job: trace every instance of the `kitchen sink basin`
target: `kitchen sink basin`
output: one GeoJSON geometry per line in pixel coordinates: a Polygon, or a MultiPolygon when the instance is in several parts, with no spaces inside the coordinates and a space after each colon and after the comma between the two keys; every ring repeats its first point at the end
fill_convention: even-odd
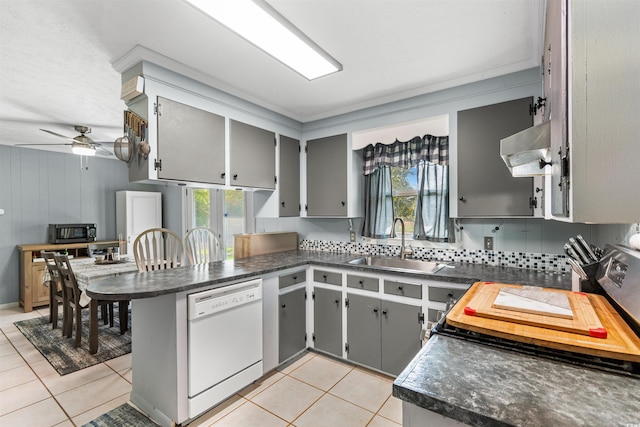
{"type": "Polygon", "coordinates": [[[385,257],[374,257],[368,256],[355,259],[349,262],[349,264],[356,265],[362,265],[382,267],[394,270],[402,270],[423,272],[432,274],[438,271],[446,265],[434,262],[417,260],[385,257]]]}

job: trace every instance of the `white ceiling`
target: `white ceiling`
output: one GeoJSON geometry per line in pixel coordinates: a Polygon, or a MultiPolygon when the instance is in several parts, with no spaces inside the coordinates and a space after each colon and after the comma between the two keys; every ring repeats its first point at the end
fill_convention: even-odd
{"type": "MultiPolygon", "coordinates": [[[[302,122],[307,122],[438,90],[538,66],[540,62],[545,0],[267,0],[272,6],[343,65],[344,71],[312,81],[307,80],[180,0],[0,0],[0,143],[11,145],[26,143],[56,144],[66,141],[37,130],[43,128],[71,137],[76,136],[73,125],[90,126],[95,141],[112,141],[121,134],[124,104],[120,99],[120,75],[112,65],[137,45],[157,54],[159,64],[171,68],[179,65],[180,71],[213,86],[302,122]]],[[[36,148],[68,151],[68,147],[54,146],[36,148]]]]}

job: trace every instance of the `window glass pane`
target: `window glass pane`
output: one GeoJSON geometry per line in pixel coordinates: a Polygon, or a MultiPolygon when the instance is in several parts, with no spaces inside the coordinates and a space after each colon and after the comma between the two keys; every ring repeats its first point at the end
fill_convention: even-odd
{"type": "Polygon", "coordinates": [[[244,232],[245,214],[244,192],[241,191],[228,190],[224,192],[224,222],[223,226],[227,259],[233,258],[234,234],[240,234],[244,232]]]}
{"type": "MultiPolygon", "coordinates": [[[[409,169],[405,169],[397,167],[391,167],[392,186],[393,190],[394,214],[394,218],[398,217],[402,219],[405,225],[405,235],[411,236],[414,229],[416,201],[417,197],[417,168],[413,167],[409,169]]],[[[397,228],[398,237],[401,229],[397,228]]]]}
{"type": "Polygon", "coordinates": [[[193,223],[193,227],[210,227],[210,201],[211,203],[210,191],[207,189],[194,189],[193,192],[193,210],[194,214],[193,223]]]}

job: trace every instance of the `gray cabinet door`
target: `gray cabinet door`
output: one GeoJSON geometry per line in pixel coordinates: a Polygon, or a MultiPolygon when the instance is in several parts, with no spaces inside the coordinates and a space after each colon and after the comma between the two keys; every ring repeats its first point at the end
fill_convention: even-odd
{"type": "Polygon", "coordinates": [[[262,188],[275,189],[275,134],[276,133],[230,119],[229,137],[230,141],[230,186],[243,186],[255,188],[262,188]]]}
{"type": "Polygon", "coordinates": [[[419,317],[421,310],[420,306],[415,306],[399,303],[387,301],[382,301],[381,332],[381,370],[394,375],[398,375],[408,364],[420,349],[420,333],[422,326],[419,317]]]}
{"type": "Polygon", "coordinates": [[[314,347],[342,358],[342,306],[341,291],[321,288],[314,288],[314,347]]]}
{"type": "Polygon", "coordinates": [[[380,320],[381,312],[379,299],[375,298],[352,294],[348,294],[347,321],[347,329],[348,359],[379,370],[381,366],[381,335],[380,320]]]}
{"type": "Polygon", "coordinates": [[[280,135],[280,160],[278,180],[279,190],[279,217],[292,217],[299,216],[300,212],[300,145],[299,140],[280,135]]]}
{"type": "Polygon", "coordinates": [[[225,118],[166,98],[158,97],[158,149],[157,158],[161,163],[161,167],[158,172],[158,178],[164,179],[217,184],[224,184],[225,160],[225,118]]]}
{"type": "Polygon", "coordinates": [[[279,362],[282,362],[302,350],[306,347],[306,329],[305,320],[306,316],[305,301],[305,289],[301,288],[284,294],[279,295],[279,362]]]}
{"type": "Polygon", "coordinates": [[[513,178],[500,156],[500,140],[532,126],[533,118],[529,111],[529,106],[534,102],[530,96],[522,99],[461,111],[457,114],[458,126],[458,217],[512,216],[533,216],[533,210],[530,206],[530,199],[533,194],[533,178],[513,178]]]}
{"type": "Polygon", "coordinates": [[[307,141],[307,216],[347,216],[347,134],[333,136],[307,141]]]}

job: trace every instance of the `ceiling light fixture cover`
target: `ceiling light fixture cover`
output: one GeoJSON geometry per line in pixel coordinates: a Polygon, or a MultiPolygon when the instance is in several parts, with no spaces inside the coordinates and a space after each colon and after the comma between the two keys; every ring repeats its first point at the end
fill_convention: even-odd
{"type": "Polygon", "coordinates": [[[314,79],[343,70],[341,64],[334,59],[263,0],[184,0],[192,5],[267,53],[309,80],[314,79]]]}
{"type": "Polygon", "coordinates": [[[96,151],[95,147],[82,145],[74,144],[71,148],[73,153],[78,155],[91,156],[95,156],[96,152],[96,151]]]}

